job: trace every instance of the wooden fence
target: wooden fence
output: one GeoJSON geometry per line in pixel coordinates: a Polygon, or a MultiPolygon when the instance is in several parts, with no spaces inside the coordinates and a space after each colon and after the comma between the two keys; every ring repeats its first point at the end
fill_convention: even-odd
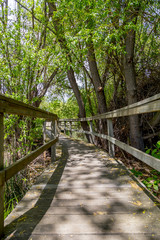
{"type": "MultiPolygon", "coordinates": [[[[55,157],[55,144],[58,140],[58,137],[56,135],[56,123],[58,119],[57,115],[48,112],[31,106],[27,104],[6,97],[0,94],[0,238],[3,234],[4,228],[4,188],[5,182],[29,164],[33,160],[47,149],[51,147],[52,161],[55,157]],[[44,118],[47,122],[51,122],[50,129],[51,127],[50,136],[51,140],[42,146],[26,156],[22,158],[10,166],[4,169],[4,113],[28,116],[36,118],[44,118]]],[[[138,159],[144,162],[156,170],[160,171],[160,160],[149,155],[114,138],[114,133],[113,128],[112,119],[115,118],[133,115],[153,112],[160,111],[160,93],[154,96],[144,100],[125,107],[120,109],[87,118],[71,119],[59,119],[59,127],[64,121],[64,132],[69,131],[71,135],[73,131],[88,134],[93,138],[96,136],[108,140],[109,148],[109,153],[113,158],[115,154],[114,144],[132,155],[138,159]],[[93,130],[92,120],[100,120],[102,119],[107,119],[108,135],[98,133],[93,130]],[[85,131],[77,129],[77,125],[72,129],[73,123],[77,124],[82,121],[89,121],[90,125],[90,131],[85,131]],[[67,128],[67,123],[69,123],[69,128],[67,128]]],[[[46,123],[44,125],[44,138],[47,136],[46,123]]]]}
{"type": "Polygon", "coordinates": [[[56,123],[58,119],[57,115],[48,112],[31,106],[27,104],[12,99],[4,96],[0,94],[0,239],[3,234],[4,230],[4,188],[5,182],[15,175],[16,174],[21,170],[23,169],[32,161],[46,150],[51,147],[51,156],[52,162],[55,158],[55,144],[58,140],[58,137],[56,133],[56,123]],[[42,118],[47,120],[45,121],[50,121],[51,123],[51,140],[40,147],[26,156],[17,161],[13,164],[10,166],[6,168],[4,168],[4,113],[11,114],[26,116],[29,116],[33,118],[42,118]]]}
{"type": "Polygon", "coordinates": [[[63,124],[63,130],[66,134],[67,129],[71,134],[74,131],[76,131],[82,133],[88,134],[93,137],[96,136],[108,140],[109,149],[109,153],[113,158],[115,155],[114,145],[115,145],[124,150],[138,159],[147,164],[153,168],[159,171],[160,171],[160,160],[141,151],[120,141],[115,138],[114,137],[113,125],[112,120],[114,118],[122,117],[139,114],[149,113],[153,112],[160,111],[160,94],[158,94],[154,96],[133,104],[122,108],[117,110],[94,116],[86,118],[72,119],[60,119],[59,122],[60,129],[62,126],[62,122],[63,124]],[[108,135],[98,133],[93,130],[93,126],[92,121],[95,120],[100,120],[102,119],[107,119],[107,121],[108,135]],[[83,121],[89,121],[90,125],[90,131],[77,130],[74,126],[74,129],[72,127],[72,123],[76,124],[76,122],[80,122],[83,121]],[[69,123],[69,128],[67,128],[67,123],[69,123]]]}

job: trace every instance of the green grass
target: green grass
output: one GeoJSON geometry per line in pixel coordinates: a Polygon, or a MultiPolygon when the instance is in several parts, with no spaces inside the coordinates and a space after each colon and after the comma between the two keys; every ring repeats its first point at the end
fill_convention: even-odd
{"type": "Polygon", "coordinates": [[[159,171],[153,169],[149,171],[151,172],[146,175],[144,175],[143,172],[136,170],[134,168],[130,170],[135,176],[139,178],[144,185],[156,196],[159,196],[160,194],[160,172],[157,172],[159,171]]]}
{"type": "Polygon", "coordinates": [[[11,213],[15,206],[15,203],[18,203],[18,199],[15,195],[15,197],[11,199],[7,202],[8,201],[4,200],[4,219],[11,213]]]}

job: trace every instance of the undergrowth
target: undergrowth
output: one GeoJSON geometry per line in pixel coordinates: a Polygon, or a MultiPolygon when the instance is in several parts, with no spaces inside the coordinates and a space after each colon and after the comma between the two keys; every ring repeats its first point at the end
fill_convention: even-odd
{"type": "Polygon", "coordinates": [[[144,173],[143,171],[137,170],[135,170],[134,168],[129,170],[146,186],[156,197],[160,198],[160,172],[157,171],[153,169],[148,172],[148,174],[144,173]]]}
{"type": "Polygon", "coordinates": [[[154,145],[152,146],[155,148],[151,149],[152,148],[146,148],[146,153],[149,154],[154,157],[160,159],[160,141],[159,141],[154,145]]]}
{"type": "Polygon", "coordinates": [[[5,185],[4,202],[4,217],[5,219],[14,208],[22,198],[28,190],[30,187],[30,183],[29,176],[27,180],[25,180],[25,177],[27,177],[28,171],[26,170],[24,170],[22,171],[7,181],[5,185]]]}

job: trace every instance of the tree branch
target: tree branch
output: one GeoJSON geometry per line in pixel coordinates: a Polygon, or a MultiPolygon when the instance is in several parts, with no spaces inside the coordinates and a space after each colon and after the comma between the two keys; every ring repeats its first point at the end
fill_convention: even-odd
{"type": "MultiPolygon", "coordinates": [[[[40,23],[44,25],[45,25],[41,20],[36,17],[32,10],[30,10],[25,6],[22,4],[17,0],[15,0],[20,6],[29,12],[32,16],[33,18],[34,16],[34,19],[38,21],[40,23]]],[[[51,28],[48,26],[46,26],[51,32],[55,34],[55,31],[51,28]]]]}

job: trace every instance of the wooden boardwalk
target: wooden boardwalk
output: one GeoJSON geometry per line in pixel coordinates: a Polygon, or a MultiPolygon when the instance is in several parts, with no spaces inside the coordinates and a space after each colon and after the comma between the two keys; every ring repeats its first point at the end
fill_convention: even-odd
{"type": "Polygon", "coordinates": [[[56,240],[143,240],[160,239],[160,210],[156,204],[150,199],[131,177],[122,165],[115,160],[108,157],[106,153],[92,146],[60,136],[60,142],[63,147],[63,153],[61,161],[55,166],[51,165],[41,176],[35,184],[5,221],[5,239],[56,240]]]}

